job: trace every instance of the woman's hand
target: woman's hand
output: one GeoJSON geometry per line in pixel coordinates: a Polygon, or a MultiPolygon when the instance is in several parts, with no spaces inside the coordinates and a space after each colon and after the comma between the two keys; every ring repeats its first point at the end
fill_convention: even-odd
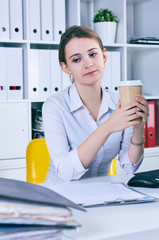
{"type": "Polygon", "coordinates": [[[109,123],[111,133],[123,130],[131,126],[133,126],[136,128],[142,128],[146,122],[147,121],[148,113],[148,105],[144,97],[140,95],[137,96],[137,101],[129,104],[123,107],[121,107],[120,99],[116,107],[116,110],[108,120],[108,125],[109,123]],[[141,119],[138,118],[141,117],[141,119]]]}
{"type": "Polygon", "coordinates": [[[133,127],[137,128],[144,127],[144,126],[147,121],[149,115],[149,111],[148,104],[146,100],[143,96],[138,94],[136,99],[137,101],[137,108],[140,110],[135,113],[139,114],[137,115],[141,117],[141,119],[140,123],[137,124],[133,127]]]}

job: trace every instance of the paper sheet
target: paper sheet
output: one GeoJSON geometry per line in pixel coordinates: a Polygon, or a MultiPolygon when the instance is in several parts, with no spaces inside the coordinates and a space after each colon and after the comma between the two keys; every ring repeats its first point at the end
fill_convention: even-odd
{"type": "Polygon", "coordinates": [[[82,183],[70,184],[69,186],[63,185],[54,186],[54,190],[73,201],[78,204],[82,204],[84,206],[99,205],[97,204],[113,203],[118,202],[122,203],[123,200],[129,202],[129,200],[133,200],[137,201],[139,200],[143,200],[147,201],[148,200],[152,200],[153,198],[139,192],[135,191],[128,187],[124,184],[120,183],[113,183],[99,182],[97,183],[82,183]]]}

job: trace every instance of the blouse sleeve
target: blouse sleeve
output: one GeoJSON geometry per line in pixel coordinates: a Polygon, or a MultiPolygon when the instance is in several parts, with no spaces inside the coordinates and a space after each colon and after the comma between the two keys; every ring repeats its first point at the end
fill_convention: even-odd
{"type": "Polygon", "coordinates": [[[87,171],[83,166],[80,160],[77,152],[77,148],[73,149],[70,148],[64,124],[63,123],[62,118],[60,112],[60,105],[56,99],[51,99],[53,100],[47,100],[43,105],[42,111],[45,137],[46,142],[50,157],[55,167],[57,175],[61,178],[65,180],[69,180],[78,179],[87,171]]]}
{"type": "Polygon", "coordinates": [[[133,174],[136,170],[137,172],[137,170],[141,164],[142,163],[144,154],[142,155],[140,159],[136,164],[132,164],[128,156],[128,148],[130,144],[130,139],[132,135],[133,131],[133,127],[130,127],[126,129],[123,132],[123,136],[121,144],[121,149],[119,153],[119,156],[120,166],[125,169],[123,170],[128,174],[133,174]]]}

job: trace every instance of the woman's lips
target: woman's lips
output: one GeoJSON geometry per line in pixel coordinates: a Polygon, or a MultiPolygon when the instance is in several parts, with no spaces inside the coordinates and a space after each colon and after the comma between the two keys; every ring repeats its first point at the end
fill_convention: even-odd
{"type": "Polygon", "coordinates": [[[84,75],[92,75],[98,70],[94,70],[94,71],[89,72],[84,75]]]}

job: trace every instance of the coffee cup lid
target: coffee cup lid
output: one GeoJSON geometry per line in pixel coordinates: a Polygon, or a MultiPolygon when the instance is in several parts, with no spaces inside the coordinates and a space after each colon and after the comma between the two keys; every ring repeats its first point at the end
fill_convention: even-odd
{"type": "Polygon", "coordinates": [[[142,84],[140,80],[132,80],[128,81],[120,81],[119,86],[142,86],[142,84]]]}

